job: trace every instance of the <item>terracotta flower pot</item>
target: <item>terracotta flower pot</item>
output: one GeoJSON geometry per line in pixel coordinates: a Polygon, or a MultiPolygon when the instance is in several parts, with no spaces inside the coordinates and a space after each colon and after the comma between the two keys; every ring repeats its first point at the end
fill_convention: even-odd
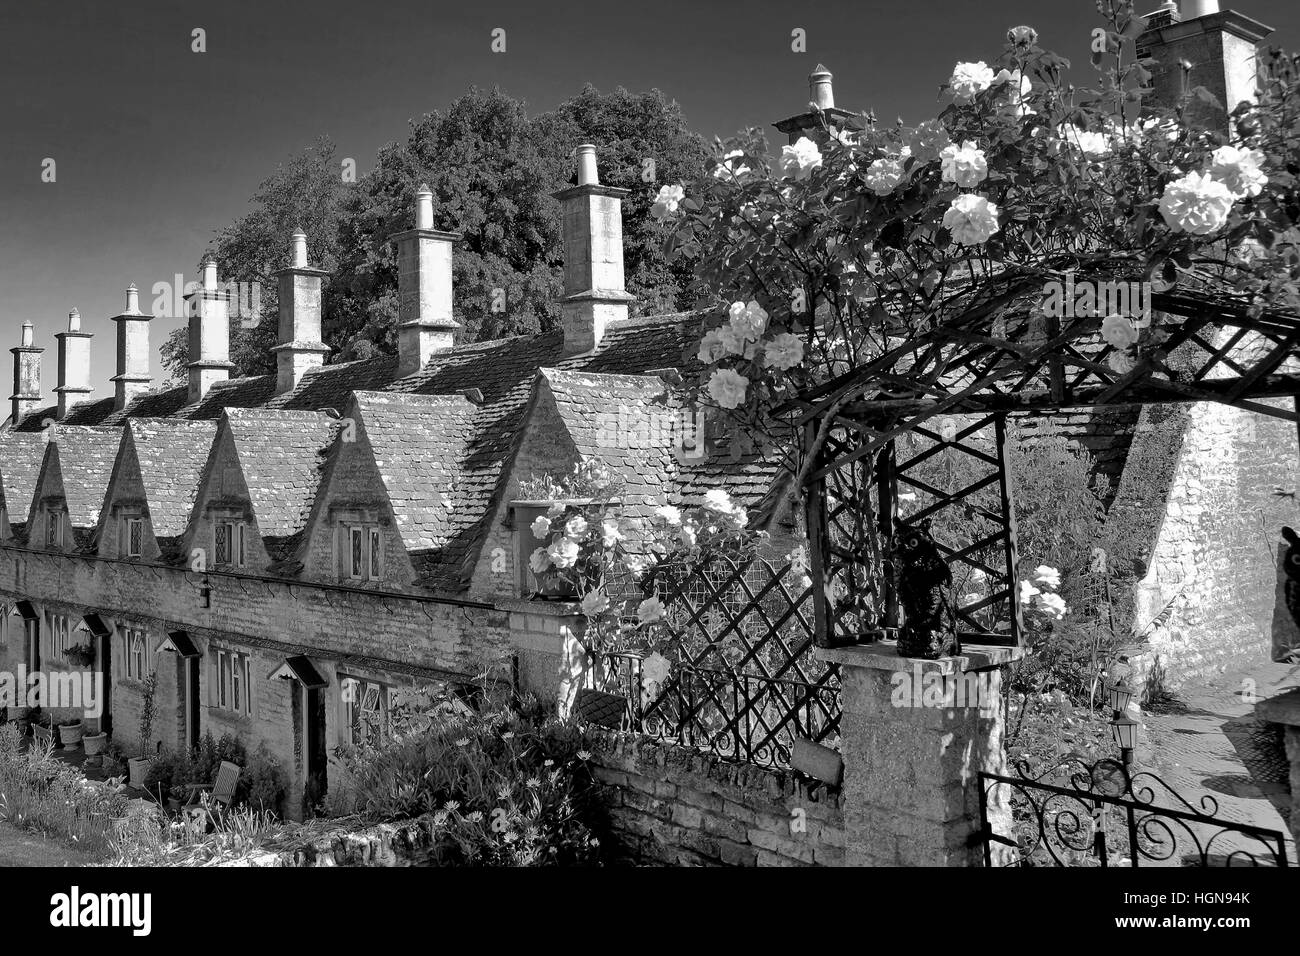
{"type": "Polygon", "coordinates": [[[108,737],[107,733],[99,733],[97,734],[87,734],[82,737],[82,743],[87,757],[101,755],[106,752],[108,743],[108,737]]]}

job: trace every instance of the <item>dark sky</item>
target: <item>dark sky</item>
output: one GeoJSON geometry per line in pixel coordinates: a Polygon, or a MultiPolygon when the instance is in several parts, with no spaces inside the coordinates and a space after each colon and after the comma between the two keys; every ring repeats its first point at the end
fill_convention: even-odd
{"type": "MultiPolygon", "coordinates": [[[[1070,58],[1086,83],[1088,32],[1099,23],[1093,0],[859,0],[855,2],[556,2],[552,0],[447,3],[416,0],[198,3],[187,0],[0,2],[0,348],[8,396],[8,354],[24,318],[33,319],[44,355],[44,389],[55,386],[54,332],[64,329],[68,310],[77,306],[92,340],[94,398],[109,394],[114,361],[112,315],[122,310],[126,284],[135,281],[147,312],[153,284],[183,272],[188,280],[213,233],[246,210],[248,198],[279,162],[325,133],[366,173],[380,144],[404,138],[408,119],[444,105],[472,85],[501,87],[537,112],[549,109],[590,82],[601,89],[657,87],[681,103],[690,125],[709,136],[799,113],[808,103],[806,76],[819,60],[834,72],[836,105],[913,123],[934,113],[938,87],[958,59],[993,59],[1008,27],[1025,22],[1039,30],[1044,45],[1070,58]],[[807,31],[808,52],[792,53],[789,34],[797,26],[807,31]],[[41,164],[47,156],[57,161],[57,182],[41,183],[41,164]],[[207,53],[191,53],[191,30],[206,29],[207,53]],[[491,30],[506,29],[507,52],[490,52],[491,30]]],[[[1238,10],[1275,28],[1274,41],[1291,50],[1300,45],[1300,5],[1293,0],[1243,0],[1238,10]]],[[[157,318],[151,327],[155,347],[179,321],[157,318]]]]}

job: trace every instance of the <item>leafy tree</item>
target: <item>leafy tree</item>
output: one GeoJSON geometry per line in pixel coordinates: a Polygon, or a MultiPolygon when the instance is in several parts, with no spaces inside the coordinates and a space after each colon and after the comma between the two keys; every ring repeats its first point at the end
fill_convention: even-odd
{"type": "MultiPolygon", "coordinates": [[[[247,316],[231,319],[231,361],[236,367],[235,376],[274,372],[276,360],[270,350],[276,341],[278,322],[278,288],[273,273],[286,266],[291,233],[300,226],[306,232],[311,266],[333,271],[337,264],[339,223],[346,190],[335,157],[336,145],[327,137],[323,137],[278,168],[273,175],[261,184],[251,200],[252,210],[217,233],[215,248],[210,248],[199,262],[211,255],[217,260],[220,280],[256,284],[259,317],[247,316]]],[[[174,380],[183,379],[188,358],[187,328],[183,325],[169,336],[160,349],[164,366],[170,370],[174,380]]]]}
{"type": "MultiPolygon", "coordinates": [[[[563,255],[559,204],[551,194],[575,182],[574,147],[587,141],[597,145],[602,183],[632,190],[624,206],[626,272],[637,315],[690,308],[691,259],[668,258],[647,212],[660,185],[690,181],[702,173],[707,151],[703,139],[688,129],[680,108],[657,90],[633,94],[622,88],[605,95],[590,86],[554,110],[530,118],[523,103],[498,90],[472,89],[447,107],[411,122],[406,141],[381,147],[374,166],[354,187],[341,182],[332,144],[325,138],[281,168],[257,190],[250,212],[219,233],[215,253],[223,279],[262,282],[262,324],[249,330],[232,323],[232,359],[240,375],[272,371],[278,301],[269,274],[281,265],[291,231],[300,224],[308,234],[312,263],[331,272],[322,301],[324,340],[336,350],[333,359],[358,359],[396,350],[397,298],[396,235],[412,226],[416,190],[426,182],[434,193],[435,227],[462,234],[454,256],[455,318],[463,325],[460,341],[478,341],[554,328],[562,289],[563,255]],[[493,309],[497,289],[503,294],[505,311],[493,309]]],[[[163,345],[164,363],[179,377],[188,358],[183,329],[163,345]]]]}

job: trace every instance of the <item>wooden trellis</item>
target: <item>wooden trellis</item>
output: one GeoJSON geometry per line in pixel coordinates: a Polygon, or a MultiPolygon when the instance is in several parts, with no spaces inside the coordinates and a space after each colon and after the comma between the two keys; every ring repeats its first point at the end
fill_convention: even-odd
{"type": "Polygon", "coordinates": [[[1018,645],[1024,640],[1016,597],[1018,553],[1006,440],[1006,418],[1010,413],[1039,415],[1104,406],[1208,401],[1297,422],[1295,401],[1280,407],[1262,400],[1300,395],[1300,316],[1278,312],[1255,314],[1239,302],[1183,292],[1152,293],[1152,326],[1137,358],[1119,352],[1100,336],[1103,314],[1059,319],[1033,314],[1042,282],[1007,281],[1003,290],[914,334],[900,333],[878,357],[806,393],[785,410],[794,412],[804,433],[806,506],[815,589],[816,637],[823,647],[862,643],[894,634],[900,613],[882,558],[898,527],[957,508],[977,514],[990,530],[976,541],[938,542],[950,569],[979,569],[989,587],[979,603],[956,609],[964,643],[1018,645]],[[919,466],[940,453],[959,456],[969,471],[959,487],[938,488],[916,475],[919,466]],[[923,491],[930,503],[912,513],[900,514],[899,495],[903,489],[923,491]],[[900,455],[899,440],[920,435],[933,444],[916,456],[900,455]],[[945,436],[933,424],[941,416],[961,416],[964,423],[945,436]],[[971,442],[971,435],[992,432],[992,441],[971,442]]]}

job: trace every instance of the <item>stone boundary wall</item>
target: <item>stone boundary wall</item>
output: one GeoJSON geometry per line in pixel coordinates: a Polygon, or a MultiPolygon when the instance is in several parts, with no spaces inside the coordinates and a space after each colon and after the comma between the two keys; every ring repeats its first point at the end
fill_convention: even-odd
{"type": "MultiPolygon", "coordinates": [[[[768,866],[843,865],[845,838],[840,794],[821,785],[811,788],[791,772],[725,761],[713,755],[627,733],[593,730],[586,734],[601,804],[608,816],[600,830],[612,863],[639,865],[768,866]]],[[[403,822],[327,832],[293,849],[260,855],[249,862],[256,866],[316,867],[321,866],[417,866],[428,863],[432,841],[429,816],[403,822]]]]}
{"type": "Polygon", "coordinates": [[[629,862],[667,865],[756,866],[843,865],[845,840],[841,796],[823,785],[811,788],[791,771],[774,770],[751,764],[728,762],[712,754],[627,733],[591,731],[588,735],[596,779],[603,785],[605,806],[617,852],[629,862]]]}

